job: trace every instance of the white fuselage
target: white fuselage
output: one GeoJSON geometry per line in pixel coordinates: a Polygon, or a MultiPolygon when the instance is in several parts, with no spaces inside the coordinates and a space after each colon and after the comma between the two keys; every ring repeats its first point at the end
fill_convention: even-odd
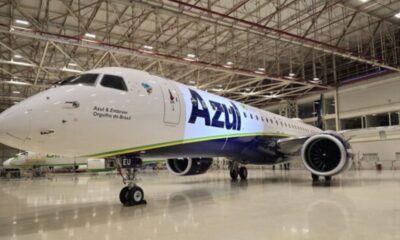
{"type": "Polygon", "coordinates": [[[26,152],[24,153],[19,153],[3,162],[3,167],[7,169],[29,169],[37,167],[74,167],[80,165],[86,165],[88,160],[87,158],[73,157],[66,157],[55,155],[42,154],[40,153],[26,152]]]}
{"type": "Polygon", "coordinates": [[[270,137],[274,138],[308,136],[321,132],[321,130],[296,120],[287,118],[237,102],[141,71],[122,68],[103,68],[90,71],[86,73],[98,74],[94,85],[88,86],[82,84],[57,86],[33,96],[0,114],[0,142],[18,148],[38,152],[68,156],[104,157],[132,153],[162,157],[165,152],[157,150],[175,147],[166,155],[180,157],[184,155],[226,155],[228,147],[235,148],[236,144],[248,144],[256,137],[270,137]],[[103,86],[102,79],[105,74],[122,77],[127,87],[126,91],[103,86]],[[192,144],[213,142],[213,152],[201,145],[192,144]],[[199,147],[195,150],[182,151],[178,146],[185,146],[199,147]],[[237,139],[234,145],[231,139],[237,139]]]}

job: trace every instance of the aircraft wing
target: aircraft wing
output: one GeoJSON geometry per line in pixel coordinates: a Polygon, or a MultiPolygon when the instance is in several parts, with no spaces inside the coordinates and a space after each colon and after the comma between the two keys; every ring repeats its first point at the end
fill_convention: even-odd
{"type": "Polygon", "coordinates": [[[281,139],[277,141],[278,149],[278,151],[284,154],[290,155],[295,154],[299,152],[304,143],[310,136],[303,136],[299,137],[294,137],[281,139]]]}
{"type": "MultiPolygon", "coordinates": [[[[381,135],[382,133],[386,135],[390,134],[391,135],[400,135],[400,126],[391,126],[387,127],[376,127],[372,128],[360,129],[345,130],[336,132],[343,136],[346,141],[350,141],[354,138],[362,137],[366,137],[372,135],[381,135]]],[[[299,137],[294,137],[281,139],[277,141],[278,151],[284,154],[291,155],[298,153],[305,142],[310,136],[303,136],[299,137]]]]}
{"type": "Polygon", "coordinates": [[[400,134],[400,126],[387,126],[385,127],[377,127],[361,129],[355,129],[339,131],[340,134],[344,136],[347,141],[357,137],[365,137],[371,135],[375,135],[383,133],[386,134],[391,134],[395,135],[396,134],[400,134]]]}

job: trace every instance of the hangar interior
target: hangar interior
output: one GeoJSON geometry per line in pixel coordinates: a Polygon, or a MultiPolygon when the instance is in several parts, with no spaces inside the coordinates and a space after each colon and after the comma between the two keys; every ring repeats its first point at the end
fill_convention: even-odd
{"type": "MultiPolygon", "coordinates": [[[[313,126],[316,120],[316,104],[323,105],[322,117],[325,129],[335,131],[387,127],[376,132],[351,139],[355,160],[351,171],[338,179],[331,188],[311,188],[308,183],[309,174],[305,172],[301,160],[295,160],[291,166],[292,172],[266,167],[253,166],[254,174],[247,183],[231,183],[226,175],[227,159],[219,159],[210,175],[177,179],[166,174],[161,164],[157,174],[145,172],[141,180],[149,190],[152,203],[145,207],[124,210],[113,197],[118,189],[119,179],[113,174],[92,173],[87,175],[76,170],[47,175],[49,182],[42,178],[32,179],[29,170],[24,181],[0,179],[2,193],[0,217],[0,239],[32,239],[38,234],[43,240],[61,236],[66,239],[122,239],[128,235],[133,224],[136,231],[142,226],[139,236],[147,239],[162,238],[202,239],[208,229],[211,239],[224,237],[261,239],[265,235],[288,240],[294,237],[336,239],[341,237],[351,239],[398,238],[399,208],[400,131],[397,127],[400,123],[400,1],[390,0],[111,0],[0,0],[0,112],[50,87],[59,81],[92,69],[111,66],[139,69],[218,95],[290,118],[299,118],[313,126]],[[244,219],[244,230],[240,233],[231,230],[236,228],[235,219],[244,219]],[[222,230],[223,215],[227,217],[230,231],[222,230]],[[303,210],[295,208],[289,198],[294,197],[305,201],[296,202],[303,210]],[[212,215],[218,213],[218,217],[208,222],[206,215],[212,215]],[[263,218],[263,214],[277,216],[277,220],[263,218]],[[376,193],[388,198],[375,201],[376,193]],[[237,205],[244,205],[245,214],[241,214],[237,205]],[[321,218],[328,219],[329,224],[319,223],[321,218]],[[274,204],[262,205],[275,197],[274,204]],[[267,228],[257,227],[260,222],[267,228]]],[[[0,144],[0,164],[22,151],[0,144]]]]}
{"type": "MultiPolygon", "coordinates": [[[[392,1],[245,1],[218,1],[68,1],[4,1],[0,8],[1,59],[0,106],[2,110],[38,92],[48,88],[57,81],[90,69],[108,66],[121,66],[143,70],[257,107],[264,108],[288,117],[298,117],[311,124],[315,121],[314,102],[322,91],[326,96],[324,101],[325,111],[324,121],[327,129],[338,130],[395,125],[399,124],[399,101],[397,78],[399,56],[399,19],[396,11],[399,3],[392,1]]],[[[17,152],[2,145],[0,157],[2,162],[17,152]]]]}

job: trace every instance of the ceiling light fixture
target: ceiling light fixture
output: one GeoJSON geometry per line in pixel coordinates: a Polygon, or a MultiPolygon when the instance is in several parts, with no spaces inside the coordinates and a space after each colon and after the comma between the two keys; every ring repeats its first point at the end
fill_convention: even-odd
{"type": "Polygon", "coordinates": [[[82,73],[82,71],[74,69],[71,69],[64,67],[59,70],[67,72],[79,73],[82,73]]]}
{"type": "Polygon", "coordinates": [[[225,91],[221,88],[214,88],[210,90],[217,92],[220,92],[225,91]]]}
{"type": "Polygon", "coordinates": [[[395,13],[395,17],[399,19],[400,19],[400,12],[396,14],[395,13]]]}
{"type": "Polygon", "coordinates": [[[16,19],[15,22],[17,24],[26,25],[30,25],[30,23],[28,21],[19,19],[16,19]]]}
{"type": "Polygon", "coordinates": [[[31,67],[36,66],[30,63],[22,62],[12,60],[10,61],[2,61],[3,63],[15,65],[26,66],[31,67]]]}
{"type": "Polygon", "coordinates": [[[18,91],[14,91],[11,93],[16,94],[20,94],[22,92],[18,91]]]}
{"type": "Polygon", "coordinates": [[[232,68],[232,67],[234,63],[230,61],[228,61],[228,63],[227,61],[225,65],[222,65],[227,68],[232,68]]]}
{"type": "Polygon", "coordinates": [[[85,37],[92,38],[96,38],[96,34],[90,33],[85,33],[85,37]]]}
{"type": "Polygon", "coordinates": [[[11,79],[12,80],[4,81],[4,83],[5,83],[17,85],[33,85],[27,82],[24,82],[11,79]]]}
{"type": "Polygon", "coordinates": [[[270,95],[266,95],[265,98],[276,98],[279,96],[276,94],[272,94],[270,95]]]}
{"type": "Polygon", "coordinates": [[[184,59],[188,61],[197,61],[198,59],[195,54],[191,53],[187,54],[187,57],[185,58],[184,59]]]}
{"type": "Polygon", "coordinates": [[[265,68],[260,67],[254,72],[260,74],[265,74],[265,68]]]}

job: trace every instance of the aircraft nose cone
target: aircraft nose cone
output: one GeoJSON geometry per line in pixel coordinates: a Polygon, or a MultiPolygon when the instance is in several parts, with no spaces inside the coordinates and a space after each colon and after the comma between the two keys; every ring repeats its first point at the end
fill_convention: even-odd
{"type": "Polygon", "coordinates": [[[24,142],[28,136],[29,132],[29,111],[26,110],[19,106],[13,106],[0,114],[0,142],[10,146],[17,147],[15,143],[24,142]]]}
{"type": "Polygon", "coordinates": [[[3,114],[0,113],[0,142],[2,142],[2,140],[5,136],[6,132],[5,131],[5,123],[3,123],[3,114]]]}
{"type": "Polygon", "coordinates": [[[3,168],[8,169],[12,168],[11,167],[11,159],[9,159],[4,162],[3,163],[3,168]]]}

